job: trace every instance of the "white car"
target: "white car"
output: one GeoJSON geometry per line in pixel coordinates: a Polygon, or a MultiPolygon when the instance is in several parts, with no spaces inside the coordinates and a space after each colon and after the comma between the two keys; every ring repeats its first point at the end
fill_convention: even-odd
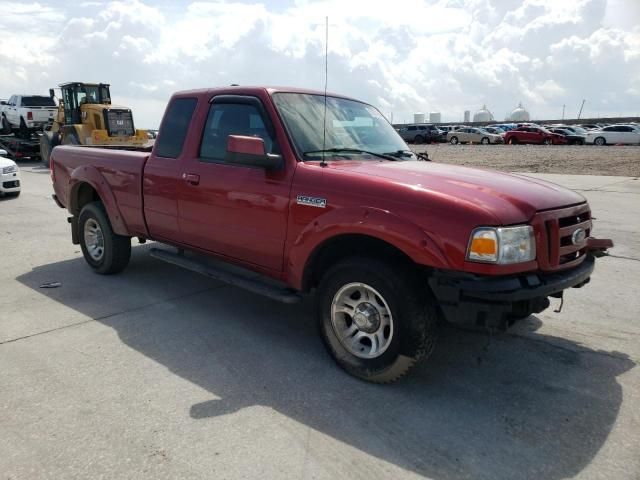
{"type": "Polygon", "coordinates": [[[611,125],[595,130],[591,130],[586,133],[586,143],[600,146],[608,144],[640,144],[640,129],[633,125],[611,125]]]}
{"type": "Polygon", "coordinates": [[[8,158],[6,158],[7,152],[4,150],[0,149],[0,196],[19,196],[21,189],[20,173],[19,168],[15,162],[8,158]]]}

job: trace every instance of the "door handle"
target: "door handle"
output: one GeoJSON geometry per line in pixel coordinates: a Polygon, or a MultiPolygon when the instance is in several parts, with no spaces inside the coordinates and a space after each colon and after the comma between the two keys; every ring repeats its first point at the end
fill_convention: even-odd
{"type": "Polygon", "coordinates": [[[183,173],[182,177],[185,182],[191,185],[199,185],[200,180],[200,176],[196,174],[191,174],[183,173]]]}

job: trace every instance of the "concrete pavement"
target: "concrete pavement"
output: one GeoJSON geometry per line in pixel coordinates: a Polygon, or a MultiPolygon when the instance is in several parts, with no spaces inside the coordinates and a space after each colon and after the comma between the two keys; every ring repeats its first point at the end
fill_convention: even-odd
{"type": "Polygon", "coordinates": [[[121,275],[106,277],[93,274],[83,260],[79,247],[71,245],[65,212],[52,203],[48,170],[23,163],[23,193],[17,200],[0,199],[0,473],[10,479],[79,478],[105,479],[316,478],[561,479],[640,478],[640,329],[638,288],[640,284],[640,180],[622,177],[535,175],[579,190],[591,201],[597,236],[615,238],[614,256],[600,260],[590,285],[567,293],[561,314],[548,310],[521,323],[509,334],[488,335],[445,328],[434,356],[405,381],[389,386],[375,386],[353,379],[336,367],[322,346],[311,318],[311,301],[288,307],[151,259],[145,246],[135,246],[130,267],[121,275]],[[39,285],[57,280],[62,287],[44,290],[39,285]]]}

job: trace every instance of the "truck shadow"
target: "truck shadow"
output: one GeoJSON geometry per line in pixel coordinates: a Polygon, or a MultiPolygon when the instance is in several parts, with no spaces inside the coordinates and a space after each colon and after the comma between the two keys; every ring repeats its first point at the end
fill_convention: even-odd
{"type": "MultiPolygon", "coordinates": [[[[353,456],[344,452],[352,448],[418,474],[433,478],[556,479],[576,476],[591,462],[606,440],[616,420],[622,401],[622,388],[615,378],[636,365],[622,353],[591,350],[572,341],[532,332],[539,320],[532,316],[518,334],[489,336],[445,327],[435,355],[403,382],[388,386],[376,386],[353,379],[336,367],[322,347],[313,322],[311,300],[297,306],[286,306],[147,258],[146,247],[137,247],[128,270],[119,276],[103,277],[91,273],[82,258],[36,267],[17,279],[21,283],[114,329],[123,343],[211,393],[212,400],[193,404],[185,414],[204,422],[211,417],[231,415],[246,407],[264,406],[338,441],[312,452],[315,459],[339,478],[354,470],[353,456]],[[46,281],[62,281],[62,288],[46,290],[38,286],[46,281]]],[[[386,477],[390,472],[380,467],[366,476],[386,477]]]]}

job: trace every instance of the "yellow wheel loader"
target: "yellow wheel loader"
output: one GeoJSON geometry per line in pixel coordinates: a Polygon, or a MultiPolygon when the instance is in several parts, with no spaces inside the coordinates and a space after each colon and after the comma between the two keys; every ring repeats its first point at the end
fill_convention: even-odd
{"type": "MultiPolygon", "coordinates": [[[[126,107],[111,105],[110,84],[96,83],[70,82],[59,85],[61,92],[61,96],[58,100],[58,111],[52,126],[44,132],[40,140],[40,150],[43,163],[49,167],[51,152],[56,145],[80,145],[138,149],[149,142],[147,131],[135,129],[131,110],[126,107]]],[[[54,90],[50,89],[50,96],[54,97],[54,90]]]]}

